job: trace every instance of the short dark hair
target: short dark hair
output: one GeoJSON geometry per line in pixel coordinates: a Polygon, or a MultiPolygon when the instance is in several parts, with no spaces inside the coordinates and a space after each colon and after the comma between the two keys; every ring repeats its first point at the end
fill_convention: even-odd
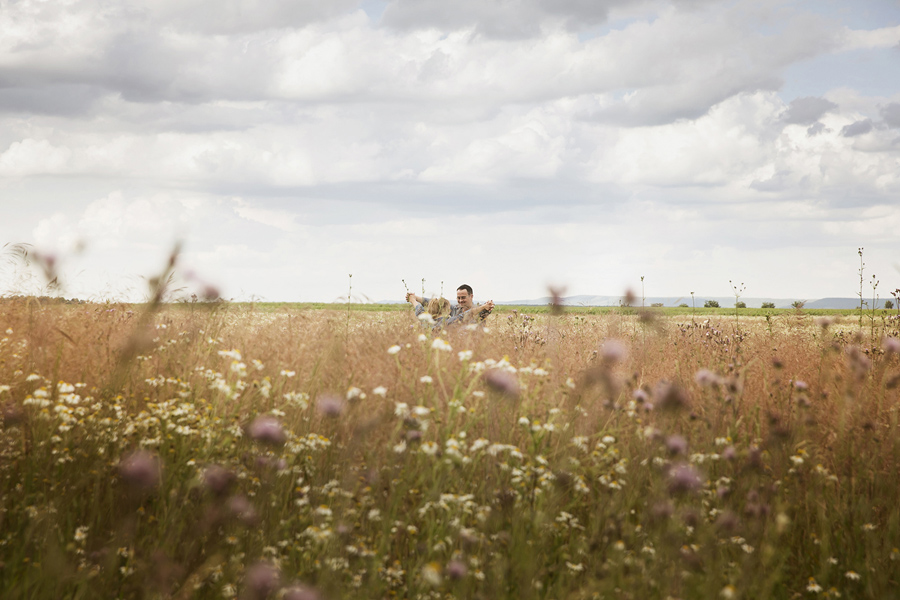
{"type": "Polygon", "coordinates": [[[473,291],[472,287],[467,284],[461,284],[457,289],[457,291],[462,290],[466,290],[469,296],[473,295],[473,291]]]}

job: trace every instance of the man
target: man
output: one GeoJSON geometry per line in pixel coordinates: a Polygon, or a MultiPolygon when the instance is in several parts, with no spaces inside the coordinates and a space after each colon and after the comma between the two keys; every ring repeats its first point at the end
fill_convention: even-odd
{"type": "MultiPolygon", "coordinates": [[[[471,312],[470,316],[479,322],[484,320],[490,313],[494,307],[494,303],[490,300],[482,306],[473,306],[474,302],[474,295],[471,286],[463,283],[457,290],[457,307],[458,313],[462,313],[471,312]]],[[[451,317],[454,315],[451,311],[451,317]]]]}
{"type": "MultiPolygon", "coordinates": [[[[460,322],[482,322],[490,313],[494,306],[493,301],[489,301],[482,305],[474,305],[474,298],[473,289],[468,284],[463,284],[457,288],[457,305],[451,307],[450,315],[444,325],[460,322]]],[[[411,298],[415,301],[426,305],[429,299],[417,296],[413,293],[407,293],[407,302],[411,298]]]]}

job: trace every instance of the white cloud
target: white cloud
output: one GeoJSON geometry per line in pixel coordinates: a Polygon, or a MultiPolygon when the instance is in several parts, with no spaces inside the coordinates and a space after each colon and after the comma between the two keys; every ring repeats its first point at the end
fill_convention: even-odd
{"type": "Polygon", "coordinates": [[[900,42],[900,25],[889,27],[885,27],[872,30],[852,30],[848,28],[843,31],[843,41],[842,50],[849,50],[888,48],[896,47],[900,42]]]}
{"type": "MultiPolygon", "coordinates": [[[[184,258],[232,294],[329,299],[342,295],[347,273],[353,272],[363,294],[392,298],[398,279],[475,280],[496,299],[539,295],[535,281],[569,282],[570,293],[616,293],[640,272],[673,287],[697,276],[691,287],[718,281],[744,255],[773,271],[778,247],[808,261],[827,243],[832,264],[842,264],[842,244],[854,249],[867,226],[844,233],[826,227],[864,213],[863,223],[894,223],[895,215],[868,216],[867,208],[891,205],[900,191],[900,147],[895,126],[900,87],[882,97],[870,97],[842,80],[825,78],[817,92],[792,99],[779,97],[782,81],[816,57],[883,52],[898,42],[896,22],[855,30],[834,11],[778,1],[614,2],[519,0],[508,2],[390,1],[380,23],[373,23],[355,1],[294,3],[202,0],[108,3],[81,0],[67,3],[14,2],[0,12],[0,191],[16,212],[0,222],[0,233],[13,242],[29,231],[29,240],[61,249],[84,237],[94,250],[84,261],[113,280],[157,270],[176,239],[186,239],[184,258]],[[412,249],[445,249],[453,259],[426,266],[412,249]],[[598,290],[597,264],[611,270],[598,290]]],[[[834,292],[818,279],[807,285],[834,292]]],[[[794,280],[775,273],[781,287],[794,280]]]]}
{"type": "Polygon", "coordinates": [[[36,174],[47,173],[60,173],[65,171],[72,153],[69,148],[55,146],[46,139],[37,140],[28,138],[14,142],[0,155],[0,176],[11,177],[19,177],[36,174]]]}
{"type": "Polygon", "coordinates": [[[298,229],[297,225],[295,222],[296,215],[286,211],[268,209],[252,205],[240,199],[236,199],[235,213],[245,219],[266,225],[287,232],[292,232],[298,229]]]}

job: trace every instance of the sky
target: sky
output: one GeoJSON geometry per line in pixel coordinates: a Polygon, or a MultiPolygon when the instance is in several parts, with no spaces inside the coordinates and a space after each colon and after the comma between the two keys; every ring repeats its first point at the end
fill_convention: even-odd
{"type": "Polygon", "coordinates": [[[545,296],[550,285],[568,295],[614,295],[643,288],[646,296],[728,296],[741,283],[746,297],[797,298],[852,297],[859,292],[862,247],[866,296],[875,274],[881,298],[900,286],[900,6],[895,0],[643,0],[310,0],[0,0],[0,267],[0,295],[48,291],[38,264],[52,256],[63,296],[95,300],[141,300],[179,241],[175,288],[184,294],[213,286],[226,299],[282,301],[403,300],[405,289],[453,297],[456,286],[469,283],[477,301],[508,301],[545,296]],[[11,250],[25,243],[39,259],[25,266],[11,250]]]}

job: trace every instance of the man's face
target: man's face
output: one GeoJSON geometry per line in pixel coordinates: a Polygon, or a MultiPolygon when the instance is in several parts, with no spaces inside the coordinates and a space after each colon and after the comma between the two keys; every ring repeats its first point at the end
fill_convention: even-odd
{"type": "Polygon", "coordinates": [[[468,309],[472,308],[472,300],[473,296],[469,294],[465,289],[460,289],[462,290],[457,290],[457,301],[460,307],[464,309],[468,309]]]}

